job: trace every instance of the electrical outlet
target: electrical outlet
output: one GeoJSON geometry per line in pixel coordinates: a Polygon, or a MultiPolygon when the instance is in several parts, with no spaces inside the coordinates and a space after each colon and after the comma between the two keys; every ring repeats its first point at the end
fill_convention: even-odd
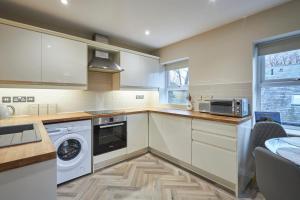
{"type": "Polygon", "coordinates": [[[31,103],[35,102],[35,97],[33,96],[27,96],[27,102],[31,102],[31,103]]]}
{"type": "Polygon", "coordinates": [[[2,103],[11,103],[11,97],[5,96],[3,96],[2,99],[2,103]]]}
{"type": "Polygon", "coordinates": [[[213,96],[207,95],[206,96],[202,96],[202,100],[206,101],[209,100],[213,99],[213,96]]]}
{"type": "Polygon", "coordinates": [[[15,103],[22,102],[22,103],[26,102],[26,96],[14,96],[13,99],[14,104],[15,103]]]}
{"type": "Polygon", "coordinates": [[[136,99],[144,99],[144,95],[136,95],[136,99]]]}

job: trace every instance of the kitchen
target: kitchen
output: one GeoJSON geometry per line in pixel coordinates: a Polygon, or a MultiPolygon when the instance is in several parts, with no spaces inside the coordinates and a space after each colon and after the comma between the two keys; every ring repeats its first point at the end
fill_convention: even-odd
{"type": "MultiPolygon", "coordinates": [[[[231,0],[227,4],[219,0],[162,2],[132,1],[88,1],[48,0],[43,3],[33,0],[26,2],[14,0],[0,2],[0,96],[1,100],[0,141],[0,189],[1,199],[50,199],[236,199],[274,199],[261,183],[259,167],[255,173],[256,157],[252,156],[251,141],[255,128],[256,111],[264,112],[269,111],[280,112],[283,126],[288,134],[297,135],[297,119],[292,112],[297,112],[297,86],[284,90],[293,92],[285,95],[293,101],[287,109],[281,101],[273,107],[265,103],[277,98],[278,84],[270,91],[265,88],[277,71],[265,72],[266,85],[259,80],[258,66],[265,66],[260,60],[263,56],[267,61],[268,55],[289,50],[299,50],[299,37],[300,23],[297,19],[300,2],[281,0],[242,2],[231,0]],[[189,16],[179,11],[183,8],[194,14],[189,16]],[[164,11],[170,6],[170,20],[164,11]],[[113,17],[110,13],[122,11],[113,17]],[[87,18],[79,16],[82,11],[87,18]],[[226,14],[225,9],[233,9],[226,14]],[[157,17],[153,14],[156,9],[157,17]]],[[[288,184],[289,189],[278,190],[277,198],[296,199],[299,194],[288,184]]],[[[291,62],[288,67],[298,64],[295,57],[291,62]]],[[[299,183],[299,171],[294,180],[299,183]]],[[[288,74],[286,78],[298,78],[288,74]]]]}

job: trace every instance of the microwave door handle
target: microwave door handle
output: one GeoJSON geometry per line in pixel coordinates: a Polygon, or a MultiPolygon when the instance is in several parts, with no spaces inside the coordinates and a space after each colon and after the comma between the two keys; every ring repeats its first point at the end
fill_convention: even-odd
{"type": "Polygon", "coordinates": [[[120,126],[124,125],[124,123],[117,123],[119,124],[114,124],[101,126],[100,125],[100,129],[113,127],[120,126]]]}

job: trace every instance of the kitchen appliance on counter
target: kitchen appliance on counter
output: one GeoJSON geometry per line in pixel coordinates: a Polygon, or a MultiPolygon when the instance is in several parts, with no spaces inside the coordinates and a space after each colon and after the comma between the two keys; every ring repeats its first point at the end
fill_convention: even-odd
{"type": "Polygon", "coordinates": [[[0,119],[4,119],[10,117],[10,116],[15,114],[15,109],[14,107],[10,105],[0,104],[0,119]]]}
{"type": "Polygon", "coordinates": [[[77,121],[51,124],[45,125],[47,132],[55,146],[57,153],[57,184],[59,184],[81,176],[88,174],[92,172],[92,168],[91,163],[92,163],[91,146],[91,120],[84,120],[82,121],[77,121]]]}
{"type": "Polygon", "coordinates": [[[210,111],[208,111],[212,114],[229,116],[236,117],[244,117],[249,115],[250,114],[249,107],[249,103],[247,98],[235,98],[231,99],[214,99],[210,100],[210,111]]]}
{"type": "Polygon", "coordinates": [[[199,101],[198,107],[199,111],[199,112],[208,113],[210,112],[210,100],[203,100],[199,101]]]}
{"type": "MultiPolygon", "coordinates": [[[[93,121],[94,130],[93,133],[93,155],[95,156],[103,154],[109,152],[127,147],[127,119],[125,115],[118,115],[116,116],[103,117],[95,118],[93,121]]],[[[100,114],[106,114],[113,113],[113,111],[96,111],[92,112],[88,112],[95,115],[100,114]]]]}

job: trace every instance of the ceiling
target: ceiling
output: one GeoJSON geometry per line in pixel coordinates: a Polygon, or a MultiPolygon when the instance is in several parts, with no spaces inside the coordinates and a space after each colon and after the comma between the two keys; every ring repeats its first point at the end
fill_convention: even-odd
{"type": "Polygon", "coordinates": [[[58,0],[0,0],[0,14],[5,12],[11,15],[19,15],[19,18],[31,18],[31,20],[39,20],[39,23],[48,24],[55,26],[68,27],[78,32],[97,33],[105,34],[117,40],[122,41],[145,48],[152,49],[157,49],[176,42],[236,20],[289,1],[290,0],[214,0],[215,2],[211,0],[69,0],[68,5],[64,5],[58,0]],[[150,30],[150,35],[145,36],[145,30],[150,30]]]}

